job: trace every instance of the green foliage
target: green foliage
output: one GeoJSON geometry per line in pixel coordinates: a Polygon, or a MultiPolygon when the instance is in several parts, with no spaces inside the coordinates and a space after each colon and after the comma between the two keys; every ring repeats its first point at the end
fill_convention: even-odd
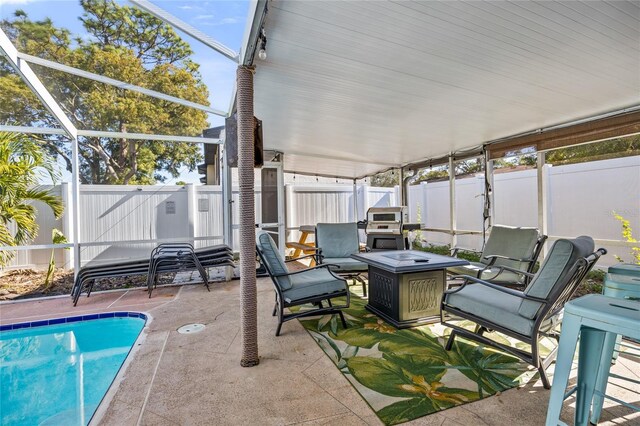
{"type": "MultiPolygon", "coordinates": [[[[630,225],[630,222],[620,215],[614,212],[613,213],[615,219],[619,221],[622,227],[622,235],[623,239],[627,242],[634,243],[639,243],[633,236],[633,231],[630,225]]],[[[631,248],[631,254],[633,258],[634,263],[640,265],[640,246],[635,246],[631,248]]],[[[614,256],[618,261],[623,262],[622,258],[616,255],[614,256]]]]}
{"type": "MultiPolygon", "coordinates": [[[[58,176],[55,169],[55,161],[43,148],[40,144],[24,135],[12,133],[0,132],[0,246],[15,246],[27,244],[37,236],[38,228],[36,217],[37,211],[31,202],[36,201],[43,202],[52,209],[56,218],[61,217],[64,209],[62,200],[37,186],[42,174],[47,175],[54,181],[58,176]]],[[[0,267],[5,265],[14,256],[14,252],[0,251],[0,267]]]]}
{"type": "Polygon", "coordinates": [[[371,186],[380,187],[393,187],[399,184],[399,173],[394,170],[388,170],[388,171],[377,174],[372,176],[370,182],[371,186]]]}
{"type": "MultiPolygon", "coordinates": [[[[48,289],[52,282],[55,270],[55,249],[52,249],[51,252],[50,260],[47,271],[44,284],[45,289],[48,289]]],[[[68,243],[68,241],[62,232],[55,228],[52,231],[52,244],[64,244],[68,243]]]]}
{"type": "MultiPolygon", "coordinates": [[[[424,247],[414,244],[414,249],[436,254],[448,256],[452,255],[451,254],[451,249],[450,245],[428,245],[424,247]]],[[[457,254],[457,257],[463,259],[473,262],[479,262],[480,258],[480,254],[476,252],[460,249],[457,254]]]]}
{"type": "MultiPolygon", "coordinates": [[[[120,6],[113,0],[81,0],[84,11],[81,19],[89,37],[75,37],[66,29],[56,27],[50,19],[31,21],[25,12],[18,11],[13,19],[1,21],[0,25],[16,45],[19,51],[203,104],[208,104],[208,91],[201,79],[198,65],[189,58],[193,51],[171,27],[153,16],[133,7],[120,6]]],[[[119,132],[197,135],[207,126],[206,113],[193,109],[57,71],[34,66],[36,73],[78,128],[119,132]]],[[[161,171],[176,177],[184,167],[194,170],[201,157],[199,145],[185,143],[164,143],[142,140],[82,137],[79,141],[81,183],[108,184],[151,184],[165,179],[161,171]]],[[[59,126],[24,83],[4,64],[0,64],[0,122],[12,124],[54,127],[59,126]]],[[[50,152],[63,158],[69,171],[71,167],[70,147],[60,135],[40,136],[50,152]]]]}
{"type": "Polygon", "coordinates": [[[629,137],[620,138],[580,145],[551,151],[546,154],[546,162],[550,164],[557,165],[571,164],[590,161],[594,161],[635,155],[640,155],[640,135],[627,136],[629,137]]]}
{"type": "Polygon", "coordinates": [[[416,185],[422,182],[426,182],[430,181],[448,179],[449,176],[447,168],[440,167],[434,169],[424,170],[420,170],[412,180],[411,183],[412,185],[416,185]]]}

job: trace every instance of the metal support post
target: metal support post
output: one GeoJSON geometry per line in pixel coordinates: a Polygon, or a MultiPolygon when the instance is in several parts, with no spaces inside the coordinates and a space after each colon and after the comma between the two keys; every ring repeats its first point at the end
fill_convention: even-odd
{"type": "MultiPolygon", "coordinates": [[[[548,191],[547,184],[548,186],[546,170],[547,170],[546,163],[545,152],[537,152],[537,190],[538,212],[538,228],[543,235],[548,235],[548,212],[547,197],[548,191]]],[[[545,242],[541,254],[544,259],[546,255],[547,246],[545,242]]]]}
{"type": "Polygon", "coordinates": [[[494,194],[494,162],[490,158],[489,151],[485,150],[483,158],[485,174],[484,179],[484,205],[483,216],[484,220],[483,225],[484,226],[483,235],[484,236],[485,231],[493,226],[495,217],[494,194]]]}
{"type": "Polygon", "coordinates": [[[403,206],[407,206],[407,189],[405,183],[405,179],[404,168],[400,166],[399,171],[399,179],[400,201],[400,205],[403,206]]]}
{"type": "Polygon", "coordinates": [[[78,142],[77,138],[72,138],[71,142],[72,148],[72,205],[71,205],[73,221],[73,249],[74,271],[74,282],[81,268],[81,258],[80,243],[81,239],[80,226],[80,192],[79,169],[79,155],[78,142]]]}
{"type": "Polygon", "coordinates": [[[449,158],[449,186],[450,208],[450,220],[451,242],[451,247],[453,248],[457,246],[457,239],[456,230],[457,226],[456,221],[456,211],[455,188],[455,168],[454,157],[450,153],[449,158]]]}
{"type": "Polygon", "coordinates": [[[356,222],[358,221],[358,197],[357,184],[357,180],[353,178],[353,221],[356,222]]]}
{"type": "Polygon", "coordinates": [[[231,169],[228,165],[227,151],[226,146],[223,149],[221,161],[222,161],[221,172],[222,201],[223,207],[223,240],[226,245],[233,249],[234,247],[232,223],[232,205],[233,201],[232,184],[232,176],[231,169]]]}

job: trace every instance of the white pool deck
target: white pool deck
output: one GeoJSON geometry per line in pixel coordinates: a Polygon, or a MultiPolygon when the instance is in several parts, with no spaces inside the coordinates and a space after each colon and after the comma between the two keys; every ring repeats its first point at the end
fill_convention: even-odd
{"type": "MultiPolygon", "coordinates": [[[[284,425],[297,424],[320,425],[381,425],[381,421],[296,320],[285,323],[281,336],[275,337],[276,320],[272,317],[273,291],[269,279],[258,279],[258,314],[260,365],[249,369],[240,366],[241,339],[239,309],[239,281],[214,284],[210,293],[201,285],[159,288],[150,300],[144,290],[103,293],[81,298],[76,309],[67,298],[0,304],[0,322],[4,324],[88,313],[121,310],[148,312],[153,317],[108,396],[99,409],[95,424],[114,425],[284,425]],[[184,335],[177,332],[178,327],[191,323],[203,323],[207,328],[198,334],[184,335]]],[[[539,381],[492,397],[420,418],[408,423],[412,425],[476,425],[535,426],[544,424],[549,393],[539,381]]],[[[640,414],[613,402],[606,402],[601,425],[640,425],[640,414]]],[[[625,384],[613,380],[608,392],[630,403],[640,404],[640,386],[625,384]]],[[[611,371],[640,381],[640,365],[623,354],[611,371]]],[[[564,402],[563,419],[571,424],[573,397],[564,402]]]]}

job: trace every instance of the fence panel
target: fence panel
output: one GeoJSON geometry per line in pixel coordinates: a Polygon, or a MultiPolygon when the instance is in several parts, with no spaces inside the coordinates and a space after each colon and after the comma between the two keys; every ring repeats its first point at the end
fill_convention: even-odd
{"type": "MultiPolygon", "coordinates": [[[[100,256],[111,258],[126,255],[124,248],[136,240],[154,240],[166,238],[190,238],[218,237],[210,240],[195,242],[199,245],[219,243],[222,235],[222,194],[220,186],[169,186],[153,187],[82,185],[80,197],[82,259],[83,263],[100,256]],[[90,246],[97,242],[115,242],[114,246],[90,246]]],[[[613,253],[630,262],[630,244],[621,241],[621,225],[613,216],[613,210],[625,217],[638,236],[640,232],[640,156],[553,167],[547,165],[544,170],[547,187],[548,229],[551,236],[574,236],[585,234],[601,240],[597,245],[607,247],[611,255],[604,258],[598,266],[606,266],[616,261],[613,253]]],[[[346,222],[354,220],[354,194],[352,185],[286,185],[286,216],[287,240],[298,239],[297,226],[323,222],[346,222]]],[[[497,173],[494,177],[494,195],[495,223],[516,226],[538,226],[536,169],[497,173]]],[[[408,190],[410,222],[420,221],[424,227],[449,229],[449,181],[440,181],[411,186],[408,190]]],[[[457,229],[482,230],[483,177],[456,179],[457,229]]],[[[357,187],[358,219],[364,219],[367,209],[372,206],[397,206],[398,188],[379,188],[362,185],[357,187]]],[[[58,221],[46,206],[36,203],[40,232],[33,244],[51,244],[51,231],[55,227],[71,237],[71,219],[66,215],[58,221]]],[[[47,267],[51,250],[19,251],[9,267],[47,267]]],[[[445,233],[423,232],[422,237],[431,244],[451,244],[451,237],[445,233]]],[[[236,250],[238,243],[238,190],[233,188],[233,234],[236,250]]],[[[459,236],[457,245],[480,249],[482,244],[481,237],[459,236]]],[[[56,249],[56,264],[70,267],[68,252],[56,249]]],[[[256,221],[261,219],[261,198],[259,184],[255,191],[256,221]]],[[[68,199],[69,184],[50,188],[54,193],[68,199]]]]}
{"type": "Polygon", "coordinates": [[[609,254],[599,262],[599,266],[616,263],[615,254],[626,260],[631,262],[630,245],[616,243],[621,237],[621,223],[612,216],[614,211],[626,218],[635,232],[636,240],[640,234],[640,156],[623,158],[553,167],[549,168],[549,193],[548,197],[549,215],[549,234],[553,236],[575,236],[585,234],[604,241],[597,244],[608,249],[609,254]]]}

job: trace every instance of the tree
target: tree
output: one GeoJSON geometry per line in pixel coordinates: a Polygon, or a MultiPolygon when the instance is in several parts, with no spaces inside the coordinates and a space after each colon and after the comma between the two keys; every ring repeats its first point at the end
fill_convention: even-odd
{"type": "Polygon", "coordinates": [[[378,187],[393,187],[399,184],[399,173],[395,170],[387,170],[389,171],[382,172],[372,176],[370,182],[371,186],[378,187]]]}
{"type": "Polygon", "coordinates": [[[640,135],[627,136],[629,137],[618,138],[554,150],[547,153],[546,160],[549,164],[559,165],[601,160],[634,155],[640,155],[640,135]]]}
{"type": "MultiPolygon", "coordinates": [[[[39,201],[44,203],[52,209],[56,218],[61,217],[64,209],[62,200],[37,186],[42,174],[46,174],[54,181],[57,177],[55,159],[50,156],[37,141],[20,134],[0,132],[0,246],[13,246],[24,245],[36,237],[38,230],[36,219],[37,211],[33,205],[32,201],[39,201]]],[[[15,253],[7,251],[0,251],[0,266],[5,266],[15,253]]]]}
{"type": "MultiPolygon", "coordinates": [[[[208,91],[201,79],[198,65],[190,59],[192,49],[164,22],[136,8],[119,6],[114,0],[80,0],[84,11],[81,20],[88,35],[75,37],[66,29],[56,27],[50,19],[32,22],[24,12],[17,11],[14,18],[0,23],[19,51],[203,104],[208,104],[208,91]]],[[[36,72],[73,122],[82,129],[140,133],[199,135],[207,125],[205,112],[57,71],[34,66],[36,72]]],[[[176,177],[184,167],[194,170],[201,157],[199,145],[185,143],[160,143],[151,141],[88,137],[81,137],[79,141],[81,183],[134,184],[149,184],[165,180],[164,171],[176,177]]],[[[23,125],[57,127],[57,123],[20,79],[3,63],[0,67],[0,122],[23,125]]],[[[59,155],[65,162],[67,169],[71,169],[70,149],[63,136],[56,135],[39,136],[51,154],[59,155]]]]}

